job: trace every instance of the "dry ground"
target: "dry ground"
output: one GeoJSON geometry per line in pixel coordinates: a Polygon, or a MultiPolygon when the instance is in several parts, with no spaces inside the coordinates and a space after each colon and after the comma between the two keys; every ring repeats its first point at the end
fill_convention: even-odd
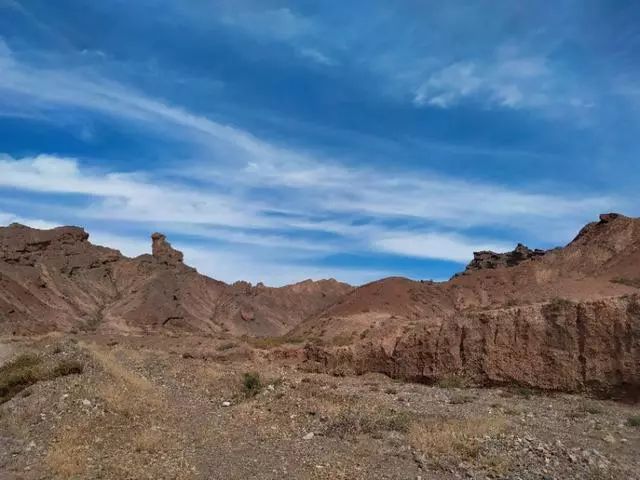
{"type": "Polygon", "coordinates": [[[299,371],[294,362],[268,361],[268,356],[237,340],[207,338],[50,336],[41,339],[0,339],[0,351],[7,354],[0,361],[0,388],[12,381],[8,400],[0,405],[0,479],[388,479],[454,479],[461,478],[548,479],[640,479],[640,406],[565,394],[539,394],[522,389],[463,389],[453,379],[436,387],[396,382],[384,376],[336,377],[299,371]],[[6,363],[24,353],[32,354],[30,362],[6,363]],[[59,367],[82,364],[82,373],[59,367]]]}

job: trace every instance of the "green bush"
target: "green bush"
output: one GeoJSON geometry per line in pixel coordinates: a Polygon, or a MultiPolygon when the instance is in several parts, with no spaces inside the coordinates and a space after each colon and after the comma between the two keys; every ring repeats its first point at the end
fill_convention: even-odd
{"type": "Polygon", "coordinates": [[[633,427],[640,427],[640,415],[636,415],[638,416],[633,416],[628,418],[627,423],[628,426],[633,427]]]}

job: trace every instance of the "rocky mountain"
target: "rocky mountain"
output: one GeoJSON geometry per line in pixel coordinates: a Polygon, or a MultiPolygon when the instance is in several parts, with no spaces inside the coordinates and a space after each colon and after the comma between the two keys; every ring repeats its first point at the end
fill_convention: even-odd
{"type": "Polygon", "coordinates": [[[442,283],[418,282],[400,278],[382,279],[354,290],[325,312],[300,324],[290,334],[295,337],[317,339],[305,351],[308,367],[327,371],[361,373],[372,371],[424,382],[433,382],[448,376],[459,376],[484,384],[518,383],[543,388],[566,390],[615,390],[640,391],[640,220],[607,213],[599,221],[587,225],[568,246],[545,252],[537,252],[519,247],[514,253],[503,255],[484,252],[476,257],[464,274],[442,283]]]}
{"type": "Polygon", "coordinates": [[[481,384],[522,384],[540,388],[564,390],[640,391],[640,220],[616,214],[605,214],[596,222],[586,225],[568,246],[547,251],[535,250],[519,245],[509,253],[478,252],[465,271],[446,282],[414,281],[403,278],[387,278],[356,288],[332,280],[306,281],[278,289],[241,282],[231,285],[208,278],[183,263],[183,256],[159,233],[152,234],[152,253],[129,259],[115,250],[91,244],[84,229],[73,227],[39,230],[15,224],[0,229],[0,334],[26,334],[53,331],[94,331],[100,333],[179,333],[275,336],[286,334],[293,345],[284,356],[300,359],[307,368],[330,372],[377,372],[427,383],[454,376],[481,384]]]}
{"type": "Polygon", "coordinates": [[[308,281],[280,288],[273,288],[241,282],[230,285],[208,278],[183,263],[183,254],[172,248],[163,234],[152,234],[152,254],[131,258],[124,257],[119,251],[90,244],[88,235],[82,228],[62,227],[49,230],[39,230],[16,224],[0,228],[0,333],[17,334],[75,330],[104,332],[135,333],[166,331],[201,333],[227,332],[234,335],[245,334],[259,336],[283,334],[300,321],[322,310],[350,291],[352,287],[334,280],[308,281]]]}

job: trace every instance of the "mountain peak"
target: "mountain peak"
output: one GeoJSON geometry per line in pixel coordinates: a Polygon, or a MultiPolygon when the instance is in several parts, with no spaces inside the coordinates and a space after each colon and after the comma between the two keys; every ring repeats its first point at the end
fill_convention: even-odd
{"type": "Polygon", "coordinates": [[[166,240],[166,236],[164,234],[156,232],[151,235],[152,243],[152,254],[154,258],[168,265],[175,265],[183,262],[183,253],[180,251],[173,248],[170,243],[166,240]]]}

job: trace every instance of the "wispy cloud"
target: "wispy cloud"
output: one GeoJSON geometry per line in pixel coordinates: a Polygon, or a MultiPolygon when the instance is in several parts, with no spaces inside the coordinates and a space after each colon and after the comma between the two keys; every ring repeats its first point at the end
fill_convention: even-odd
{"type": "MultiPolygon", "coordinates": [[[[334,252],[383,252],[422,258],[433,258],[462,262],[470,259],[475,249],[507,247],[507,242],[468,233],[472,227],[507,227],[515,223],[527,223],[532,231],[541,230],[551,222],[577,221],[618,204],[618,199],[585,193],[532,191],[485,182],[459,179],[416,167],[380,170],[348,162],[261,138],[240,127],[228,125],[87,72],[41,68],[23,63],[7,49],[0,51],[0,100],[19,97],[22,106],[32,112],[45,112],[53,117],[58,109],[73,109],[105,115],[125,125],[130,124],[192,144],[193,158],[176,162],[177,176],[151,166],[142,171],[125,172],[108,166],[97,168],[95,163],[48,154],[20,157],[0,156],[0,188],[59,196],[62,208],[70,195],[81,199],[70,208],[79,220],[143,222],[218,241],[226,246],[208,258],[203,250],[189,254],[197,265],[210,265],[216,259],[209,272],[227,280],[268,275],[272,282],[307,272],[306,277],[328,272],[313,262],[334,252]],[[238,244],[259,246],[260,256],[238,248],[238,244]],[[251,275],[251,265],[259,271],[251,275]],[[259,256],[273,258],[269,263],[259,256]]],[[[529,81],[545,74],[544,63],[512,58],[493,68],[493,75],[529,81]]],[[[458,72],[457,95],[442,102],[454,102],[462,95],[474,95],[488,88],[488,74],[465,68],[458,72]]],[[[501,102],[517,102],[517,96],[503,92],[501,102]]],[[[347,278],[364,278],[367,274],[342,271],[347,278]]],[[[445,93],[430,93],[432,99],[445,93]]],[[[498,96],[498,88],[488,90],[498,96]]]]}
{"type": "Polygon", "coordinates": [[[505,243],[484,243],[480,240],[472,242],[467,238],[454,234],[429,233],[425,234],[414,234],[410,232],[397,232],[391,235],[374,240],[374,245],[384,251],[423,258],[451,260],[457,262],[468,262],[470,251],[490,250],[495,251],[507,251],[512,247],[505,243]]]}
{"type": "Polygon", "coordinates": [[[317,38],[320,34],[319,27],[313,19],[295,12],[291,9],[286,7],[273,9],[254,8],[231,8],[221,16],[221,22],[226,25],[244,33],[249,36],[272,41],[287,45],[295,51],[300,58],[311,61],[322,66],[335,66],[337,62],[326,53],[322,51],[317,38]]]}
{"type": "Polygon", "coordinates": [[[301,57],[310,59],[317,63],[321,65],[328,66],[336,66],[337,62],[329,56],[314,48],[304,47],[298,49],[298,52],[301,57]]]}
{"type": "Polygon", "coordinates": [[[527,108],[538,109],[554,106],[575,107],[587,106],[587,101],[579,97],[579,93],[571,91],[569,86],[564,86],[544,56],[523,56],[516,49],[499,49],[495,59],[478,59],[454,62],[427,74],[427,79],[417,87],[413,99],[414,105],[448,108],[470,101],[489,107],[499,107],[515,109],[527,108]]]}
{"type": "Polygon", "coordinates": [[[261,36],[279,40],[289,40],[296,39],[309,34],[314,31],[314,23],[309,19],[295,13],[290,9],[286,7],[275,9],[231,9],[222,15],[221,21],[225,24],[244,30],[253,35],[261,36]]]}

